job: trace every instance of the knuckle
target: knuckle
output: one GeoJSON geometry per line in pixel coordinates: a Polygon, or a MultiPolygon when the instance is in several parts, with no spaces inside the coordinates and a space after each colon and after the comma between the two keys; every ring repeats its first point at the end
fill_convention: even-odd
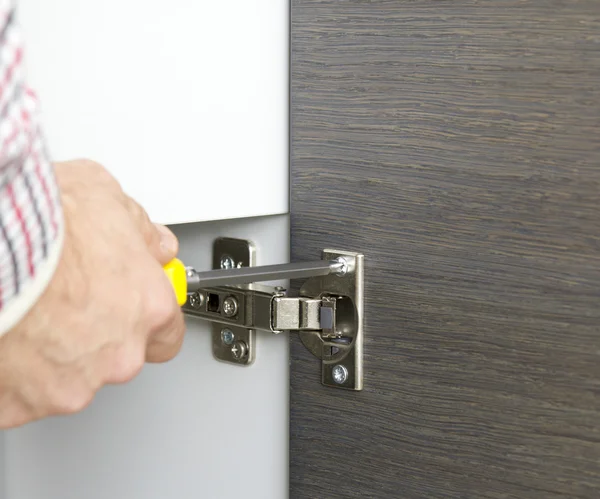
{"type": "Polygon", "coordinates": [[[156,287],[152,291],[151,296],[146,301],[146,316],[148,323],[150,332],[153,333],[159,332],[165,329],[175,321],[181,312],[175,300],[173,291],[165,286],[156,287]]]}
{"type": "Polygon", "coordinates": [[[150,220],[149,215],[143,207],[133,199],[128,197],[126,202],[129,213],[132,219],[137,226],[144,239],[147,244],[154,242],[158,237],[157,231],[154,225],[150,220]]]}
{"type": "Polygon", "coordinates": [[[0,391],[0,402],[2,409],[0,412],[0,431],[16,427],[34,420],[36,415],[31,410],[16,397],[9,395],[8,397],[4,396],[3,397],[0,391]]]}
{"type": "Polygon", "coordinates": [[[78,161],[82,166],[99,171],[103,171],[104,170],[103,166],[99,163],[89,158],[82,158],[78,161]]]}
{"type": "Polygon", "coordinates": [[[181,311],[177,309],[176,315],[173,316],[168,323],[166,323],[161,327],[155,330],[150,339],[146,357],[149,362],[165,362],[170,360],[176,356],[181,349],[183,343],[185,330],[185,323],[181,315],[181,311]]]}
{"type": "Polygon", "coordinates": [[[126,383],[134,379],[139,374],[143,367],[144,363],[144,349],[137,345],[132,348],[122,348],[118,350],[114,357],[107,382],[118,384],[126,383]]]}
{"type": "Polygon", "coordinates": [[[99,163],[87,158],[83,158],[77,162],[77,166],[81,168],[85,168],[88,172],[88,174],[91,174],[100,179],[104,180],[108,180],[112,178],[108,171],[99,163]]]}
{"type": "Polygon", "coordinates": [[[53,414],[73,414],[81,411],[89,405],[93,399],[94,393],[91,389],[81,386],[72,385],[67,387],[61,387],[53,392],[50,399],[50,412],[53,414]]]}
{"type": "Polygon", "coordinates": [[[103,184],[107,186],[120,191],[120,185],[116,178],[109,172],[109,170],[99,163],[90,159],[85,158],[78,161],[79,166],[87,169],[89,175],[95,179],[95,181],[103,184]]]}
{"type": "Polygon", "coordinates": [[[159,340],[154,341],[149,345],[147,353],[147,359],[149,362],[160,363],[172,360],[180,352],[183,342],[183,335],[172,335],[168,338],[162,338],[159,340]]]}
{"type": "Polygon", "coordinates": [[[178,321],[171,324],[169,328],[164,331],[161,339],[169,346],[177,351],[181,348],[184,336],[184,328],[182,324],[178,321]]]}
{"type": "Polygon", "coordinates": [[[149,217],[145,209],[136,201],[132,197],[127,196],[127,202],[130,212],[134,217],[137,220],[144,223],[149,221],[149,217]]]}

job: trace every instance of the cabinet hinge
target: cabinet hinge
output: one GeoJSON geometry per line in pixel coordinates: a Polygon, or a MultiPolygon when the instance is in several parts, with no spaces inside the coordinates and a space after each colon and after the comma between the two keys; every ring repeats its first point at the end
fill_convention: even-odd
{"type": "Polygon", "coordinates": [[[213,244],[213,271],[201,272],[188,268],[188,284],[190,293],[183,310],[188,315],[211,321],[213,325],[213,354],[219,360],[245,366],[252,364],[256,355],[255,330],[262,330],[277,334],[287,331],[297,332],[306,348],[321,360],[323,385],[361,391],[363,384],[363,324],[364,290],[363,283],[364,255],[353,252],[325,250],[320,261],[254,267],[255,249],[251,242],[239,239],[219,238],[213,244]],[[280,286],[266,286],[257,282],[284,280],[307,277],[297,296],[288,296],[288,291],[280,286]]]}

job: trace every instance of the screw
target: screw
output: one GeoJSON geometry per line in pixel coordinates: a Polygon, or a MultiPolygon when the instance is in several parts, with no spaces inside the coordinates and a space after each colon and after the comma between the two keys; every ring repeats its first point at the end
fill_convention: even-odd
{"type": "Polygon", "coordinates": [[[189,303],[192,308],[196,309],[200,309],[202,306],[204,302],[204,296],[200,294],[196,292],[190,296],[189,299],[189,303]]]}
{"type": "Polygon", "coordinates": [[[231,296],[226,298],[223,302],[222,307],[223,312],[226,317],[232,317],[236,315],[238,311],[238,301],[233,297],[231,296]]]}
{"type": "Polygon", "coordinates": [[[235,267],[235,263],[232,257],[231,257],[227,255],[223,255],[221,258],[220,263],[222,269],[231,269],[235,267]]]}
{"type": "Polygon", "coordinates": [[[233,346],[231,349],[232,354],[235,360],[242,360],[247,354],[247,346],[245,342],[243,341],[237,341],[233,346]]]}
{"type": "Polygon", "coordinates": [[[332,369],[332,374],[334,382],[338,384],[342,384],[346,382],[348,378],[348,370],[342,365],[337,365],[332,369]]]}
{"type": "Polygon", "coordinates": [[[342,276],[346,275],[349,269],[349,265],[347,260],[346,259],[342,257],[338,257],[335,261],[339,264],[339,267],[336,273],[337,276],[342,276]]]}
{"type": "Polygon", "coordinates": [[[226,345],[232,345],[234,341],[235,337],[234,333],[231,330],[227,329],[222,329],[221,334],[222,342],[226,345]]]}

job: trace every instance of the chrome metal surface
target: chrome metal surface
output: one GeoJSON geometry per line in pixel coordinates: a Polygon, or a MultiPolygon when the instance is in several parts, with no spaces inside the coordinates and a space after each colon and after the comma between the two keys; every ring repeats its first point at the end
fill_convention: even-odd
{"type": "MultiPolygon", "coordinates": [[[[212,325],[212,343],[213,355],[217,360],[238,365],[247,366],[251,365],[255,359],[255,329],[236,325],[245,323],[245,314],[251,312],[251,307],[247,307],[243,299],[243,289],[236,290],[222,289],[205,289],[200,292],[206,296],[203,307],[199,309],[194,309],[185,305],[184,310],[192,315],[209,319],[214,321],[212,325]],[[237,306],[236,314],[230,318],[225,316],[225,303],[227,299],[232,297],[236,300],[237,306]],[[235,354],[232,350],[237,342],[243,342],[245,351],[240,355],[241,347],[237,348],[235,354]],[[218,323],[227,321],[227,328],[218,323]],[[220,317],[221,321],[215,321],[215,317],[220,317]]],[[[250,241],[231,238],[218,238],[213,245],[213,268],[217,269],[221,267],[223,256],[230,256],[236,266],[249,267],[255,265],[255,247],[250,241]]]]}
{"type": "Polygon", "coordinates": [[[230,269],[234,268],[236,264],[235,263],[233,259],[228,255],[223,255],[220,261],[220,268],[223,269],[230,269]]]}
{"type": "Polygon", "coordinates": [[[223,308],[223,314],[227,317],[232,317],[236,315],[238,311],[238,303],[235,297],[229,296],[224,300],[222,308],[223,308]]]}
{"type": "Polygon", "coordinates": [[[328,334],[321,331],[299,331],[299,335],[304,345],[322,361],[322,383],[327,386],[357,390],[363,390],[363,353],[364,285],[364,255],[355,253],[331,250],[324,250],[323,259],[329,261],[342,257],[348,262],[348,273],[343,276],[330,275],[312,278],[306,281],[300,291],[300,297],[324,297],[335,298],[335,334],[328,334]],[[334,380],[334,368],[341,364],[348,372],[347,378],[342,385],[334,380]]]}
{"type": "Polygon", "coordinates": [[[329,275],[347,271],[348,267],[347,263],[340,261],[321,261],[271,265],[252,268],[235,268],[197,272],[192,276],[188,277],[188,291],[192,292],[202,288],[247,284],[256,282],[287,279],[295,279],[329,275]]]}
{"type": "Polygon", "coordinates": [[[258,284],[246,287],[238,286],[211,288],[204,288],[199,291],[208,297],[205,301],[205,305],[199,309],[193,308],[189,302],[182,308],[186,314],[209,320],[224,325],[264,330],[275,333],[279,333],[283,330],[273,328],[272,309],[272,300],[281,296],[286,296],[281,292],[275,291],[273,287],[262,286],[258,284]],[[227,300],[234,298],[238,306],[235,315],[229,316],[227,312],[230,306],[226,304],[227,300]]]}
{"type": "Polygon", "coordinates": [[[322,329],[320,318],[322,300],[317,298],[316,299],[295,297],[275,297],[272,301],[272,328],[277,331],[290,330],[318,330],[322,329]]]}
{"type": "Polygon", "coordinates": [[[243,360],[243,358],[247,356],[248,350],[247,344],[243,341],[239,340],[235,342],[235,343],[231,349],[231,352],[234,358],[234,359],[239,360],[243,360]]]}
{"type": "Polygon", "coordinates": [[[335,383],[341,385],[345,383],[347,381],[348,377],[348,370],[342,365],[337,364],[339,365],[334,366],[332,370],[332,378],[335,383]]]}
{"type": "Polygon", "coordinates": [[[321,337],[326,338],[335,338],[341,336],[341,333],[337,331],[337,299],[330,297],[323,297],[321,301],[320,317],[321,333],[321,337]]]}
{"type": "Polygon", "coordinates": [[[212,326],[212,342],[213,354],[216,359],[220,361],[243,366],[249,366],[255,361],[255,330],[246,328],[231,326],[227,328],[230,331],[234,338],[230,344],[225,343],[225,339],[229,341],[228,335],[224,340],[222,333],[222,327],[218,324],[214,323],[212,326]],[[245,356],[239,358],[234,355],[233,348],[238,340],[244,343],[246,350],[245,356]]]}
{"type": "Polygon", "coordinates": [[[213,245],[213,256],[212,269],[222,269],[222,260],[224,265],[232,264],[232,268],[243,267],[250,267],[255,266],[255,247],[250,241],[234,238],[222,237],[216,239],[213,245]],[[231,260],[231,263],[227,258],[228,256],[231,260]]]}
{"type": "Polygon", "coordinates": [[[338,257],[335,261],[340,265],[336,273],[337,276],[343,276],[347,274],[349,270],[349,266],[348,262],[345,258],[341,257],[338,257]]]}
{"type": "Polygon", "coordinates": [[[201,308],[203,306],[204,302],[204,295],[198,292],[196,292],[189,296],[188,300],[191,307],[197,310],[201,308]]]}
{"type": "Polygon", "coordinates": [[[235,339],[235,335],[234,334],[230,329],[226,328],[225,328],[221,330],[221,339],[224,344],[229,346],[233,344],[235,339]]]}
{"type": "Polygon", "coordinates": [[[251,268],[254,261],[254,249],[250,242],[233,239],[218,239],[214,245],[213,266],[220,266],[224,255],[235,254],[234,263],[243,267],[194,274],[193,282],[212,285],[197,288],[184,307],[187,314],[213,321],[213,352],[217,359],[241,365],[250,365],[255,357],[255,329],[278,333],[289,331],[297,332],[306,348],[321,360],[323,385],[360,391],[363,386],[363,342],[364,258],[361,254],[341,251],[325,250],[321,261],[315,262],[275,265],[251,268]],[[299,297],[288,297],[283,287],[272,287],[250,282],[257,280],[271,280],[311,275],[301,288],[299,297]],[[195,296],[202,296],[202,305],[198,306],[195,296]],[[230,285],[211,286],[215,283],[230,285]]]}

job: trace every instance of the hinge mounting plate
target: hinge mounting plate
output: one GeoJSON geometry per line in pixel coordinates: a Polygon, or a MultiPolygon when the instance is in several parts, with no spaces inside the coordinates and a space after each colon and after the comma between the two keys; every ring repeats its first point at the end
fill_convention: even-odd
{"type": "Polygon", "coordinates": [[[326,386],[356,390],[363,390],[363,364],[364,268],[364,255],[355,253],[331,250],[324,250],[322,259],[330,261],[342,258],[348,263],[348,272],[342,276],[335,275],[319,276],[308,279],[300,289],[300,297],[318,297],[322,298],[321,319],[322,326],[327,319],[329,328],[324,327],[321,331],[299,331],[299,336],[306,348],[322,361],[322,383],[326,386]]]}
{"type": "MultiPolygon", "coordinates": [[[[226,325],[212,322],[212,343],[213,355],[217,360],[244,366],[249,366],[254,362],[256,349],[255,344],[256,329],[240,327],[235,325],[226,325]]],[[[217,238],[213,244],[213,269],[252,267],[256,265],[256,253],[254,245],[250,241],[231,238],[217,238]]],[[[218,305],[213,302],[212,307],[222,306],[228,296],[223,296],[218,305]]],[[[207,307],[211,304],[207,303],[215,294],[207,294],[205,298],[207,307]]],[[[199,292],[196,296],[202,296],[199,292]]]]}

